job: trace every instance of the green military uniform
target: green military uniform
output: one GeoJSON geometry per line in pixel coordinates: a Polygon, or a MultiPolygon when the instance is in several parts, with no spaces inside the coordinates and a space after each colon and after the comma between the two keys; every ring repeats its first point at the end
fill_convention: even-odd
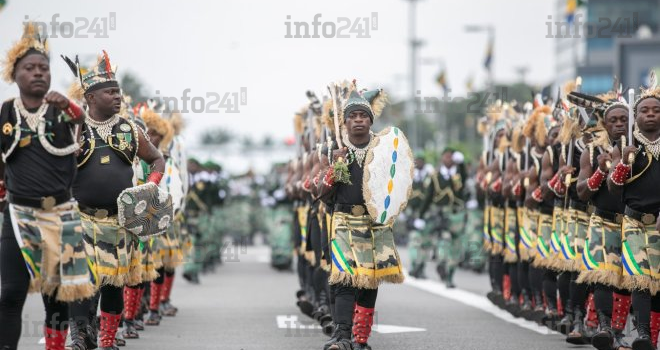
{"type": "Polygon", "coordinates": [[[484,214],[485,202],[484,198],[477,195],[476,190],[477,185],[473,179],[472,181],[466,181],[466,198],[468,197],[467,193],[470,193],[471,200],[466,201],[467,217],[467,221],[465,229],[465,233],[462,237],[462,245],[464,248],[464,257],[463,261],[466,267],[478,272],[484,271],[487,259],[487,253],[484,247],[483,241],[484,225],[484,214]]]}
{"type": "Polygon", "coordinates": [[[200,221],[204,219],[207,215],[209,208],[203,199],[203,193],[206,186],[205,182],[201,180],[200,173],[194,174],[191,173],[189,177],[191,184],[186,200],[185,219],[186,227],[192,246],[192,253],[184,265],[184,278],[194,283],[199,283],[198,276],[202,266],[203,246],[201,242],[200,221]]]}
{"type": "Polygon", "coordinates": [[[204,164],[207,171],[202,173],[201,177],[204,185],[200,195],[209,210],[204,215],[200,216],[199,224],[201,241],[199,247],[202,252],[202,267],[203,271],[213,270],[216,264],[221,262],[221,254],[223,235],[224,231],[222,228],[224,223],[228,221],[223,216],[223,207],[224,199],[220,197],[221,184],[220,181],[220,173],[221,169],[219,165],[211,161],[204,164]]]}
{"type": "Polygon", "coordinates": [[[417,278],[424,278],[424,271],[425,263],[430,257],[433,246],[432,238],[430,234],[430,226],[426,226],[421,218],[418,217],[426,198],[426,193],[431,183],[429,175],[433,172],[432,167],[425,166],[421,169],[415,169],[414,171],[412,196],[409,199],[406,212],[407,216],[407,227],[410,232],[408,247],[411,264],[410,275],[417,278]]]}
{"type": "Polygon", "coordinates": [[[453,287],[453,274],[463,254],[462,238],[465,227],[466,215],[464,202],[465,182],[464,175],[456,165],[449,168],[442,166],[439,170],[431,174],[427,182],[428,187],[426,199],[421,211],[422,217],[432,204],[435,208],[432,218],[433,230],[438,233],[437,255],[438,263],[437,269],[441,277],[449,287],[453,287]]]}

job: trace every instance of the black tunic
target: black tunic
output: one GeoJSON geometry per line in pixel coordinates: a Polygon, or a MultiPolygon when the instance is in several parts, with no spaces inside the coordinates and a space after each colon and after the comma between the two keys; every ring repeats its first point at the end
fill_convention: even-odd
{"type": "MultiPolygon", "coordinates": [[[[52,155],[45,150],[38,138],[37,133],[30,130],[25,118],[21,118],[21,139],[12,153],[7,159],[5,169],[5,182],[7,190],[13,195],[37,198],[61,194],[70,190],[76,175],[75,154],[63,156],[52,155]]],[[[48,108],[44,117],[47,121],[46,128],[46,134],[50,143],[57,148],[63,148],[73,143],[73,138],[71,132],[72,124],[58,120],[61,111],[51,105],[48,108]]],[[[11,125],[15,122],[16,118],[12,100],[3,103],[0,117],[1,127],[7,124],[11,125]]],[[[17,131],[12,129],[11,134],[4,134],[2,140],[2,149],[5,153],[10,146],[12,140],[11,136],[17,131]]],[[[38,109],[28,110],[33,113],[38,109]]]]}
{"type": "Polygon", "coordinates": [[[632,181],[624,186],[623,195],[623,201],[628,207],[641,212],[653,214],[657,214],[660,210],[660,195],[656,192],[660,183],[660,161],[655,159],[643,148],[637,153],[634,163],[632,167],[631,176],[632,181]],[[649,158],[651,163],[649,165],[649,158]]]}
{"type": "Polygon", "coordinates": [[[79,173],[74,184],[74,195],[81,205],[97,209],[103,209],[116,211],[117,207],[117,199],[122,191],[133,186],[133,168],[128,164],[120,159],[116,152],[111,149],[101,138],[96,138],[96,148],[84,166],[79,169],[79,173]],[[101,162],[102,159],[109,159],[106,164],[101,162]]]}
{"type": "Polygon", "coordinates": [[[365,201],[363,195],[363,187],[362,185],[363,181],[364,169],[357,164],[357,161],[353,161],[348,166],[351,184],[339,183],[335,184],[336,189],[335,196],[335,203],[340,204],[346,204],[355,205],[360,204],[364,205],[365,201]]]}
{"type": "Polygon", "coordinates": [[[110,139],[110,144],[99,136],[95,129],[85,127],[83,134],[82,151],[78,158],[78,174],[73,188],[75,197],[82,207],[87,207],[112,211],[117,211],[117,199],[122,191],[133,186],[133,162],[137,154],[138,140],[139,135],[134,125],[123,119],[122,119],[113,127],[110,139]],[[93,130],[91,135],[89,129],[93,130]]]}
{"type": "MultiPolygon", "coordinates": [[[[598,190],[592,195],[591,200],[592,203],[596,208],[604,210],[615,213],[623,213],[625,206],[621,199],[621,195],[616,195],[610,192],[607,186],[606,180],[603,183],[598,190]]],[[[592,168],[594,172],[598,169],[598,165],[597,158],[600,152],[597,148],[593,151],[592,168]]]]}

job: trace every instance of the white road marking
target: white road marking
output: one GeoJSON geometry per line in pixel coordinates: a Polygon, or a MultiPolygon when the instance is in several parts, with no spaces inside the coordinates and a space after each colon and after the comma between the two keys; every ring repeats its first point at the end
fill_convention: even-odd
{"type": "MultiPolygon", "coordinates": [[[[321,330],[321,326],[311,319],[306,322],[301,322],[297,315],[278,315],[276,318],[277,327],[281,329],[298,330],[321,330]]],[[[377,324],[371,329],[374,331],[383,334],[403,333],[410,332],[422,332],[427,330],[423,328],[410,327],[391,325],[377,324]]]]}
{"type": "Polygon", "coordinates": [[[442,284],[436,281],[428,280],[419,280],[406,275],[405,284],[415,288],[429,292],[464,304],[481,310],[507,322],[535,332],[541,334],[551,334],[556,335],[560,334],[534,322],[520,318],[516,318],[506,311],[499,308],[491,303],[486,297],[470,292],[458,289],[448,289],[442,284]]]}

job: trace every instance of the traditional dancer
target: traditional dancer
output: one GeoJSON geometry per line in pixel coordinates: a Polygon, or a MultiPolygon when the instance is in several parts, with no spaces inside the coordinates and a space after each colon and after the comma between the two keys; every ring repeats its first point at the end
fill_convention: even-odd
{"type": "Polygon", "coordinates": [[[343,121],[343,132],[337,132],[338,144],[347,146],[331,152],[324,160],[320,193],[324,201],[333,207],[331,240],[332,256],[330,283],[333,289],[335,330],[330,341],[325,344],[324,349],[370,349],[368,341],[373,323],[374,311],[379,284],[383,282],[401,283],[403,279],[401,263],[395,247],[391,225],[400,208],[407,200],[407,193],[412,187],[413,158],[401,130],[391,127],[376,135],[371,132],[371,126],[375,117],[379,115],[386,101],[386,95],[380,90],[358,93],[354,83],[350,89],[350,95],[345,95],[336,85],[332,85],[335,125],[339,127],[339,120],[343,121]],[[392,163],[383,167],[381,162],[388,161],[392,163]],[[375,152],[377,145],[384,147],[375,152]],[[378,157],[378,162],[373,164],[374,157],[378,157]],[[390,150],[384,153],[379,153],[384,149],[390,150]],[[384,208],[381,200],[386,199],[384,208]],[[351,328],[354,338],[351,342],[351,328]]]}
{"type": "Polygon", "coordinates": [[[656,348],[660,321],[660,304],[657,293],[660,288],[658,280],[660,273],[660,260],[658,254],[660,250],[660,237],[657,226],[658,213],[660,212],[660,194],[655,190],[660,179],[660,117],[660,89],[656,84],[655,74],[652,73],[651,83],[648,89],[642,90],[633,107],[635,128],[629,141],[621,151],[616,147],[612,153],[612,168],[608,177],[608,185],[611,191],[621,194],[625,206],[622,227],[622,263],[623,267],[622,288],[632,290],[632,306],[635,312],[638,336],[631,345],[634,350],[650,350],[656,348]]]}
{"type": "MultiPolygon", "coordinates": [[[[628,105],[618,100],[617,93],[613,92],[609,94],[596,96],[604,101],[597,106],[599,119],[606,132],[597,137],[589,144],[588,152],[583,152],[580,161],[580,171],[576,188],[582,200],[590,202],[594,207],[594,211],[590,218],[587,236],[582,257],[582,270],[576,282],[593,285],[595,305],[601,330],[592,337],[592,343],[598,350],[614,350],[629,349],[630,345],[624,339],[624,331],[630,308],[630,292],[624,289],[620,289],[622,272],[621,257],[621,225],[625,207],[620,198],[607,189],[606,179],[611,163],[616,140],[626,135],[628,122],[628,105]]],[[[587,104],[591,100],[584,100],[587,104]]]]}
{"type": "Polygon", "coordinates": [[[80,107],[59,93],[49,90],[51,79],[48,45],[34,23],[26,23],[22,38],[9,50],[3,64],[3,79],[18,86],[20,96],[3,103],[0,112],[0,123],[2,130],[0,137],[3,164],[2,170],[6,183],[0,180],[0,201],[5,210],[0,247],[0,272],[2,289],[0,295],[0,349],[17,349],[21,331],[21,314],[28,292],[41,292],[46,313],[44,329],[46,350],[63,350],[68,328],[69,302],[91,297],[96,289],[94,276],[90,273],[83,245],[78,206],[71,193],[76,171],[74,152],[79,149],[74,136],[74,126],[83,122],[87,116],[80,107]]]}
{"type": "MultiPolygon", "coordinates": [[[[88,259],[94,260],[93,269],[101,282],[100,293],[101,317],[100,321],[99,346],[104,350],[116,349],[114,343],[123,308],[123,287],[127,285],[135,286],[142,282],[142,268],[138,236],[119,224],[118,196],[126,189],[133,187],[133,163],[137,157],[151,164],[153,171],[148,180],[158,185],[164,169],[164,160],[158,151],[149,141],[144,132],[132,122],[119,116],[122,100],[119,86],[108,56],[104,50],[96,66],[84,74],[67,60],[81,82],[89,109],[89,116],[81,133],[82,149],[78,157],[78,173],[74,187],[74,195],[79,202],[88,259]]],[[[91,299],[75,304],[72,311],[85,320],[89,309],[95,309],[91,299]]],[[[78,324],[80,330],[86,329],[86,325],[78,324]]]]}

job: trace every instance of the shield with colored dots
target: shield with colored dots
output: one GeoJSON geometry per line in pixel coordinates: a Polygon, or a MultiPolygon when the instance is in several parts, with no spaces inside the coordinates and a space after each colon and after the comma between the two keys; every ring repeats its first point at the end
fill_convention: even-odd
{"type": "Polygon", "coordinates": [[[412,151],[405,136],[401,130],[395,127],[389,127],[376,135],[374,141],[375,145],[368,151],[364,166],[363,193],[369,214],[376,223],[386,225],[391,225],[398,214],[404,210],[412,191],[414,160],[412,151]]]}

